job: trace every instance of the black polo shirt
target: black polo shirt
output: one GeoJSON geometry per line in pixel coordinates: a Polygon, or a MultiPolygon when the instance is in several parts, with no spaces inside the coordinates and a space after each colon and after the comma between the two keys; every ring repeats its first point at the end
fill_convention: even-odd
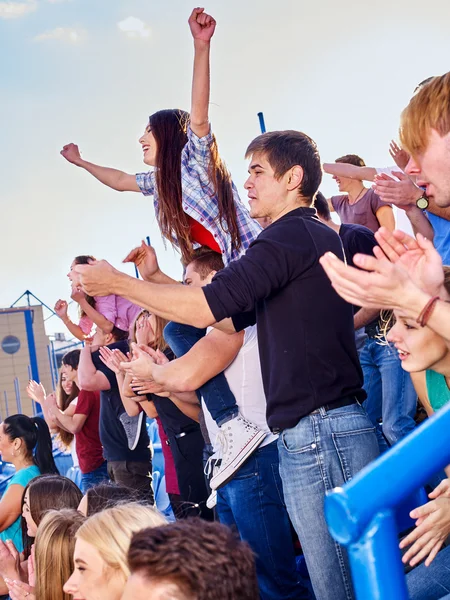
{"type": "Polygon", "coordinates": [[[335,402],[347,396],[355,396],[361,401],[366,397],[362,387],[363,378],[355,345],[352,307],[335,292],[318,259],[329,250],[342,259],[343,251],[339,236],[331,229],[320,222],[313,208],[298,208],[287,214],[266,228],[250,246],[244,256],[230,264],[216,275],[211,284],[202,289],[216,321],[232,316],[236,328],[240,330],[253,323],[257,323],[261,367],[267,403],[267,419],[270,427],[283,429],[294,427],[302,417],[321,406],[335,402]]]}

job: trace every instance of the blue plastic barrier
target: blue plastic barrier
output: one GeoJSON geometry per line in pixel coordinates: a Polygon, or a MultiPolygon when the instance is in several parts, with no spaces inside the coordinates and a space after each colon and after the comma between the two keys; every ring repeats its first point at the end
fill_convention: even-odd
{"type": "MultiPolygon", "coordinates": [[[[447,437],[450,426],[450,408],[449,404],[358,474],[342,488],[337,488],[325,499],[325,514],[330,531],[335,540],[347,547],[356,596],[360,600],[407,600],[408,596],[398,537],[399,529],[403,529],[408,523],[400,513],[408,503],[411,509],[425,503],[427,499],[420,487],[428,481],[432,476],[450,463],[450,444],[447,437]]],[[[409,526],[414,523],[409,518],[409,526]]]]}

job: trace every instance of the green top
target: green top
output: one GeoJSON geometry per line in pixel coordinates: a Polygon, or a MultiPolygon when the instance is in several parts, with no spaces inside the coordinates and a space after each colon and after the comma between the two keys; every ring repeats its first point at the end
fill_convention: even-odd
{"type": "MultiPolygon", "coordinates": [[[[7,529],[0,532],[0,539],[4,541],[11,539],[19,552],[23,551],[22,533],[21,526],[21,514],[7,529]]],[[[5,492],[12,485],[19,485],[25,488],[31,479],[41,474],[37,466],[33,465],[17,471],[8,483],[5,492]]]]}
{"type": "Polygon", "coordinates": [[[426,381],[427,391],[431,406],[435,412],[437,411],[450,401],[450,390],[447,384],[445,376],[431,370],[426,370],[426,381]]]}

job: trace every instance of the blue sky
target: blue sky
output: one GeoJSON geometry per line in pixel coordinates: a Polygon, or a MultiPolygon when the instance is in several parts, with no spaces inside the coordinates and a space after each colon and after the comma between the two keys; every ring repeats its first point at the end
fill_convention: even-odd
{"type": "MultiPolygon", "coordinates": [[[[151,112],[168,107],[189,108],[193,48],[187,21],[193,5],[185,0],[0,0],[0,124],[2,133],[0,141],[2,221],[0,306],[9,306],[27,287],[51,306],[60,297],[68,297],[66,273],[75,254],[94,254],[120,266],[121,259],[148,234],[160,254],[161,265],[173,275],[178,275],[178,259],[170,248],[165,251],[155,223],[151,200],[138,194],[120,194],[102,186],[81,170],[69,165],[58,154],[63,145],[72,141],[78,143],[85,159],[131,172],[143,171],[142,156],[137,140],[151,112]]],[[[213,0],[205,7],[218,21],[212,52],[211,122],[222,153],[240,190],[246,177],[245,147],[259,132],[256,112],[264,111],[268,129],[301,129],[316,139],[324,162],[350,152],[358,153],[372,166],[389,165],[388,141],[397,134],[399,115],[417,83],[428,76],[448,71],[450,3],[446,0],[362,2],[326,0],[309,1],[213,0]]],[[[325,177],[322,189],[328,196],[336,190],[331,178],[325,177]]],[[[49,320],[49,330],[62,330],[55,318],[49,320]]]]}

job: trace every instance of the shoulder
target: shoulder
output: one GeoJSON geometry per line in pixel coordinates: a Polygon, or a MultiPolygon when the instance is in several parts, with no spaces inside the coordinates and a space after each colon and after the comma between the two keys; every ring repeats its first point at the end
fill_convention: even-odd
{"type": "Polygon", "coordinates": [[[332,206],[336,209],[337,206],[341,206],[344,202],[348,200],[348,196],[346,195],[338,195],[336,196],[332,196],[330,199],[332,206]]]}
{"type": "Polygon", "coordinates": [[[15,473],[10,481],[10,485],[20,485],[24,488],[32,479],[40,474],[38,467],[33,465],[29,467],[22,469],[15,473]]]}

